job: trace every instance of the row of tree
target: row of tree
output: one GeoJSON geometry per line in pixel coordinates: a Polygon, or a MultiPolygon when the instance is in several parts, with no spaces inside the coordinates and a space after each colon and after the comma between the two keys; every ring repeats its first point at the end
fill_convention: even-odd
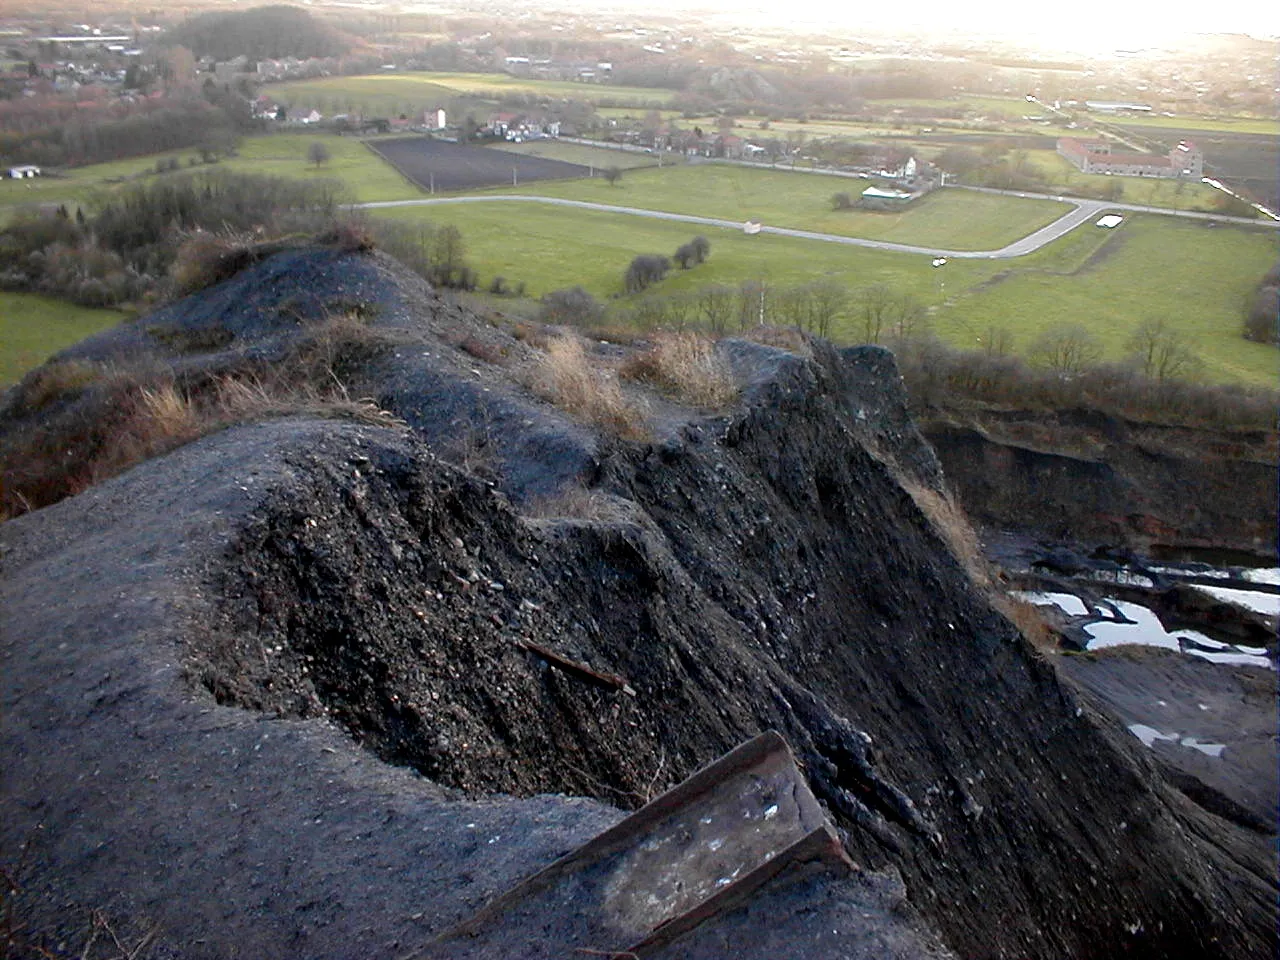
{"type": "MultiPolygon", "coordinates": [[[[734,286],[715,283],[686,293],[646,295],[608,310],[581,287],[552,292],[542,299],[542,318],[549,322],[587,326],[601,325],[607,318],[640,330],[701,328],[716,336],[763,326],[787,327],[824,337],[832,336],[837,325],[861,343],[897,345],[931,335],[928,309],[912,295],[878,283],[852,291],[829,279],[794,285],[779,285],[757,278],[734,286]]],[[[1140,323],[1126,343],[1128,357],[1123,366],[1154,382],[1194,379],[1203,366],[1184,336],[1163,318],[1150,318],[1140,323]]],[[[1096,337],[1080,324],[1063,323],[1047,327],[1022,348],[1030,363],[1063,378],[1077,377],[1102,363],[1103,347],[1096,337]]],[[[1011,357],[1016,344],[1009,330],[994,325],[983,333],[981,352],[990,357],[1011,357]]]]}
{"type": "MultiPolygon", "coordinates": [[[[672,267],[672,259],[662,254],[644,254],[634,257],[624,274],[623,286],[627,294],[640,293],[663,280],[672,267]]],[[[705,236],[698,235],[689,242],[678,247],[674,255],[674,260],[683,271],[705,262],[710,252],[710,243],[705,236]]]]}
{"type": "Polygon", "coordinates": [[[141,300],[161,294],[184,237],[199,230],[264,238],[298,232],[318,232],[334,222],[339,212],[339,184],[306,182],[218,171],[138,180],[107,196],[87,217],[80,211],[73,217],[65,210],[19,214],[0,233],[0,289],[39,291],[88,305],[108,306],[141,300]]]}
{"type": "MultiPolygon", "coordinates": [[[[110,113],[87,111],[55,125],[43,127],[31,133],[0,132],[0,156],[10,163],[31,163],[43,166],[71,166],[111,161],[176,149],[195,148],[219,157],[234,149],[246,127],[240,123],[244,108],[230,112],[205,97],[192,96],[166,101],[163,107],[137,111],[115,118],[110,113]]],[[[60,117],[56,111],[47,115],[51,121],[60,117]]]]}

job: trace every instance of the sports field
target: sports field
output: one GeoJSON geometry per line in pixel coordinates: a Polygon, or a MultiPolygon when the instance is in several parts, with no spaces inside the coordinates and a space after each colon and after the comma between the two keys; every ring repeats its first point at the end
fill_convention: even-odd
{"type": "Polygon", "coordinates": [[[1020,238],[1068,212],[1069,207],[1051,200],[1030,200],[953,190],[934,191],[898,213],[833,209],[831,198],[836,192],[847,192],[855,199],[868,184],[865,180],[706,163],[631,172],[612,185],[600,179],[539,184],[517,192],[741,221],[754,218],[769,225],[903,243],[966,250],[994,249],[1020,238]]]}

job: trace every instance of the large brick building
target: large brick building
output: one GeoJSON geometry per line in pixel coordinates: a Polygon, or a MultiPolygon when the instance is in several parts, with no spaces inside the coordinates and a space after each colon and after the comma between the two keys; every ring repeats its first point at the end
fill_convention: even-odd
{"type": "Polygon", "coordinates": [[[1203,154],[1193,142],[1181,141],[1165,156],[1114,151],[1111,143],[1103,141],[1085,141],[1072,138],[1060,138],[1056,151],[1084,173],[1190,179],[1199,180],[1203,175],[1203,154]]]}

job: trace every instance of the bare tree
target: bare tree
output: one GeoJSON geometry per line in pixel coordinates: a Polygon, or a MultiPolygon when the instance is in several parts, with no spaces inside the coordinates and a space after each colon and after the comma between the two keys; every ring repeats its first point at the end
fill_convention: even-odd
{"type": "Polygon", "coordinates": [[[901,293],[893,298],[890,315],[890,331],[891,339],[900,344],[917,339],[925,334],[929,328],[928,312],[924,305],[909,293],[901,293]]]}
{"type": "Polygon", "coordinates": [[[622,176],[622,171],[617,165],[604,168],[601,172],[603,177],[610,186],[615,186],[622,176]]]}
{"type": "Polygon", "coordinates": [[[1159,381],[1187,376],[1195,372],[1200,362],[1188,347],[1182,334],[1170,327],[1164,318],[1147,318],[1135,330],[1126,344],[1146,378],[1159,381]]]}
{"type": "Polygon", "coordinates": [[[879,343],[889,340],[904,342],[920,337],[928,329],[928,314],[923,304],[909,293],[897,293],[884,284],[877,284],[857,292],[853,301],[853,316],[860,326],[865,343],[879,343]]]}
{"type": "Polygon", "coordinates": [[[991,325],[987,329],[983,338],[983,351],[987,357],[1006,357],[1012,352],[1013,342],[1012,334],[1007,328],[991,325]]]}
{"type": "Polygon", "coordinates": [[[556,290],[543,295],[539,317],[543,322],[583,326],[598,323],[604,316],[604,309],[593,296],[580,286],[556,290]]]}
{"type": "Polygon", "coordinates": [[[810,285],[808,302],[810,331],[824,337],[830,337],[833,322],[844,310],[848,300],[848,294],[844,287],[832,280],[820,280],[810,285]]]}
{"type": "Polygon", "coordinates": [[[1031,348],[1030,355],[1036,361],[1063,376],[1075,376],[1101,359],[1102,350],[1096,339],[1086,328],[1079,324],[1058,323],[1047,328],[1037,337],[1031,348]]]}
{"type": "Polygon", "coordinates": [[[727,331],[730,322],[737,311],[737,293],[730,287],[723,285],[712,285],[698,290],[695,296],[699,315],[709,330],[717,335],[727,331]]]}
{"type": "Polygon", "coordinates": [[[624,276],[624,286],[627,293],[637,293],[664,279],[671,266],[671,259],[659,254],[642,254],[634,257],[624,276]]]}
{"type": "Polygon", "coordinates": [[[766,324],[772,317],[776,294],[772,287],[763,279],[743,281],[739,287],[737,300],[739,328],[743,330],[766,324]]]}
{"type": "Polygon", "coordinates": [[[807,327],[808,308],[808,288],[803,286],[793,286],[778,289],[773,301],[773,319],[777,324],[793,326],[800,331],[807,327]]]}
{"type": "Polygon", "coordinates": [[[853,307],[855,317],[859,324],[861,335],[864,343],[880,343],[888,325],[892,309],[893,293],[886,284],[877,284],[860,290],[855,296],[853,307]]]}

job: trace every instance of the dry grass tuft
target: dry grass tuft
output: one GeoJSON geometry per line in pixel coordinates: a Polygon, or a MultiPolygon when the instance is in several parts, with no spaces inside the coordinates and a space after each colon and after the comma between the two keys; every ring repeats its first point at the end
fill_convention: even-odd
{"type": "Polygon", "coordinates": [[[590,490],[575,483],[563,487],[552,494],[532,499],[525,510],[527,516],[536,519],[573,519],[597,522],[619,522],[628,519],[628,513],[617,498],[597,490],[590,490]]]}
{"type": "Polygon", "coordinates": [[[196,230],[187,234],[179,247],[170,271],[171,295],[174,299],[186,296],[226,280],[253,262],[252,251],[258,240],[254,235],[229,231],[216,233],[203,230],[196,230]]]}
{"type": "Polygon", "coordinates": [[[619,374],[625,378],[649,383],[685,403],[705,408],[718,409],[727,406],[737,398],[739,389],[728,365],[716,351],[713,341],[701,334],[689,332],[659,333],[648,350],[634,355],[623,364],[619,374]]]}
{"type": "Polygon", "coordinates": [[[79,362],[53,364],[27,378],[17,389],[13,410],[30,421],[21,429],[12,429],[0,441],[0,469],[6,480],[0,495],[0,520],[49,505],[193,440],[236,423],[285,415],[338,416],[385,427],[400,423],[369,399],[353,399],[347,386],[366,363],[390,345],[357,318],[339,316],[314,329],[282,360],[212,375],[194,375],[180,382],[169,369],[145,366],[119,367],[79,362]]]}
{"type": "Polygon", "coordinates": [[[752,328],[740,334],[744,339],[785,350],[805,358],[813,358],[813,353],[809,337],[802,332],[790,327],[776,327],[762,326],[752,328]]]}
{"type": "Polygon", "coordinates": [[[1050,652],[1058,650],[1058,635],[1046,622],[1040,612],[1034,604],[1005,593],[995,593],[992,601],[994,606],[1016,627],[1027,641],[1041,651],[1050,652]]]}
{"type": "Polygon", "coordinates": [[[77,360],[51,362],[35,370],[22,381],[17,390],[17,413],[27,415],[40,412],[59,401],[71,399],[81,394],[84,390],[104,377],[107,368],[96,362],[77,360]]]}
{"type": "Polygon", "coordinates": [[[946,545],[949,551],[969,576],[975,585],[984,590],[990,590],[994,582],[992,571],[985,557],[977,534],[967,516],[951,495],[933,490],[895,470],[899,482],[930,523],[934,530],[946,545]]]}
{"type": "Polygon", "coordinates": [[[372,227],[367,223],[359,220],[343,219],[316,237],[316,242],[328,246],[334,247],[343,252],[369,252],[377,248],[377,242],[372,227]]]}
{"type": "Polygon", "coordinates": [[[562,336],[549,342],[545,353],[538,362],[531,379],[531,387],[538,395],[574,416],[623,438],[635,440],[648,440],[651,436],[644,405],[626,396],[616,378],[611,372],[598,369],[591,364],[581,340],[575,336],[562,336]]]}

